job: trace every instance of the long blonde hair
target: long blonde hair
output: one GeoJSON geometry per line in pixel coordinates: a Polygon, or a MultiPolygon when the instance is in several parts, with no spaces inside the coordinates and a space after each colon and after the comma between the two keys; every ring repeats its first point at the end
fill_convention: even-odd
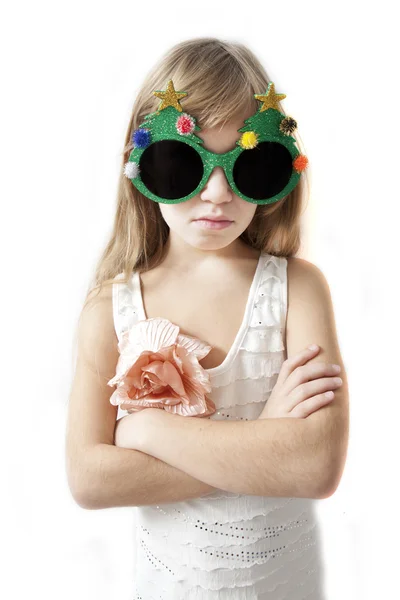
{"type": "MultiPolygon", "coordinates": [[[[168,80],[173,79],[175,89],[188,92],[183,109],[194,117],[201,128],[208,128],[224,124],[229,119],[238,117],[248,110],[258,110],[259,104],[253,94],[264,94],[270,81],[264,68],[254,54],[243,44],[210,37],[203,37],[182,41],[166,52],[145,79],[135,100],[126,133],[121,159],[121,168],[118,185],[115,219],[111,236],[96,266],[93,279],[90,283],[87,293],[103,286],[111,284],[117,274],[123,273],[125,283],[134,271],[144,272],[162,263],[165,253],[165,246],[169,233],[169,228],[163,218],[157,202],[152,201],[139,192],[124,174],[123,169],[133,146],[131,140],[132,134],[143,122],[145,115],[158,109],[160,100],[153,95],[152,91],[164,89],[168,80]]],[[[300,220],[308,197],[305,193],[306,174],[303,170],[299,183],[287,197],[270,205],[258,205],[252,221],[240,238],[251,247],[278,256],[294,256],[300,248],[300,220]]],[[[300,152],[304,154],[300,137],[296,130],[294,135],[300,152]]],[[[281,113],[286,114],[280,105],[281,113]]],[[[281,93],[277,84],[277,91],[281,93]]]]}

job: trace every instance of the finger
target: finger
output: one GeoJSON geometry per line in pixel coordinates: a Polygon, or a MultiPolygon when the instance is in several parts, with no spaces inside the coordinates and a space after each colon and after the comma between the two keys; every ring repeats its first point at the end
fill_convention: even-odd
{"type": "MultiPolygon", "coordinates": [[[[284,384],[282,391],[282,393],[288,395],[294,392],[298,388],[302,387],[302,384],[315,381],[316,384],[330,376],[332,378],[338,375],[340,371],[336,370],[334,365],[324,362],[315,362],[313,363],[300,366],[290,375],[284,384]]],[[[310,387],[311,393],[306,397],[310,397],[326,389],[319,389],[310,387]]]]}
{"type": "Polygon", "coordinates": [[[306,348],[302,351],[288,358],[284,361],[280,370],[279,375],[277,380],[277,384],[283,384],[293,372],[297,368],[306,364],[312,358],[317,355],[320,350],[320,346],[316,346],[313,350],[311,347],[306,348]]]}
{"type": "Polygon", "coordinates": [[[308,382],[300,385],[287,396],[287,406],[289,411],[293,410],[299,404],[320,394],[321,394],[338,389],[343,383],[339,378],[323,378],[308,382]]]}
{"type": "Polygon", "coordinates": [[[342,385],[343,381],[338,377],[329,377],[325,378],[321,378],[316,380],[310,381],[299,386],[300,393],[303,399],[304,400],[325,392],[332,391],[338,389],[342,385]]]}
{"type": "Polygon", "coordinates": [[[318,410],[322,407],[328,404],[333,400],[335,396],[333,391],[329,391],[318,395],[308,399],[296,405],[294,409],[290,412],[290,416],[297,418],[305,418],[318,410]]]}
{"type": "Polygon", "coordinates": [[[322,393],[338,389],[343,383],[339,378],[333,377],[331,378],[322,378],[304,383],[293,390],[286,397],[286,405],[288,410],[291,411],[299,404],[322,393]]]}

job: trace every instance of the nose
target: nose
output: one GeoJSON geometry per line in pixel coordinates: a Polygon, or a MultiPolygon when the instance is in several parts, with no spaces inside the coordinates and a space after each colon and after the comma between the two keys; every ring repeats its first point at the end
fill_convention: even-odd
{"type": "Polygon", "coordinates": [[[233,192],[226,178],[224,171],[222,167],[215,167],[211,173],[209,178],[206,184],[200,193],[200,198],[204,201],[208,200],[217,204],[231,201],[233,192]]]}

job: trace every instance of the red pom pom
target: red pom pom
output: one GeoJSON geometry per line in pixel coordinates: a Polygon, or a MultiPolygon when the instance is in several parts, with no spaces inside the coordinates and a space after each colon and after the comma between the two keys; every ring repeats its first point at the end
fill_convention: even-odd
{"type": "Polygon", "coordinates": [[[300,172],[305,170],[309,163],[308,158],[304,155],[298,155],[294,161],[293,160],[293,165],[297,172],[300,172]]]}
{"type": "Polygon", "coordinates": [[[183,135],[188,135],[192,134],[195,128],[195,123],[193,117],[185,113],[184,113],[177,119],[176,126],[177,132],[183,135]]]}

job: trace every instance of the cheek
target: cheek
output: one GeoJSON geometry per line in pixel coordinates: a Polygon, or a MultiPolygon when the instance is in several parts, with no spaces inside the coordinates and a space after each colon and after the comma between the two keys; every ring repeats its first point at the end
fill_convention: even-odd
{"type": "Polygon", "coordinates": [[[254,216],[256,212],[258,205],[244,201],[243,200],[244,204],[241,207],[242,212],[244,221],[245,220],[249,222],[247,223],[250,223],[254,216]]]}
{"type": "Polygon", "coordinates": [[[161,213],[164,219],[168,225],[181,222],[189,217],[188,207],[183,205],[186,203],[172,204],[168,205],[168,204],[159,203],[161,213]]]}

